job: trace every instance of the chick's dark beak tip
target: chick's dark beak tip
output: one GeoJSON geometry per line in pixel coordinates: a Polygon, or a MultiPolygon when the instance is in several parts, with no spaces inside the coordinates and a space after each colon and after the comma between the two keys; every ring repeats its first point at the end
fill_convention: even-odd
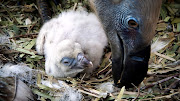
{"type": "Polygon", "coordinates": [[[93,67],[93,63],[85,57],[83,57],[83,61],[82,59],[81,64],[85,67],[93,67]]]}
{"type": "Polygon", "coordinates": [[[78,68],[81,69],[84,69],[88,67],[93,67],[93,63],[82,53],[79,53],[77,56],[75,65],[71,68],[76,69],[78,68]]]}

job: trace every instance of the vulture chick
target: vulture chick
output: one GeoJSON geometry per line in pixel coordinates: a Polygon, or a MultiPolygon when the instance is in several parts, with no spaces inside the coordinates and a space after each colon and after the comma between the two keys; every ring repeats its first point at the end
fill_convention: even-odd
{"type": "Polygon", "coordinates": [[[48,75],[51,75],[55,77],[72,77],[76,76],[79,72],[91,73],[98,65],[100,61],[103,54],[103,50],[104,48],[107,44],[107,38],[101,25],[94,13],[88,13],[84,11],[68,11],[66,12],[62,12],[57,18],[53,18],[45,23],[42,27],[39,34],[37,38],[36,47],[37,52],[42,55],[45,55],[45,70],[48,75]]]}

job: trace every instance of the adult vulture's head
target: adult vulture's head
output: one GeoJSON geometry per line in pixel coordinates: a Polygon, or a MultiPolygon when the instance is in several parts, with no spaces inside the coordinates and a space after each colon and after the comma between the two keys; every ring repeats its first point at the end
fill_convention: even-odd
{"type": "Polygon", "coordinates": [[[155,33],[156,26],[159,16],[162,0],[90,0],[93,9],[94,9],[98,16],[103,26],[109,40],[111,46],[112,54],[112,67],[113,73],[114,83],[120,87],[122,86],[131,87],[132,87],[132,83],[135,85],[137,85],[143,80],[147,73],[148,67],[148,63],[150,55],[150,47],[151,41],[155,33]]]}

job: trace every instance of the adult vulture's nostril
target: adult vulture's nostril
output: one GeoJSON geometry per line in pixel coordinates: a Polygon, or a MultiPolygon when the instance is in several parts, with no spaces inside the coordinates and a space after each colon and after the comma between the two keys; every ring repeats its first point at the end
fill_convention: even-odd
{"type": "Polygon", "coordinates": [[[131,56],[131,59],[135,61],[142,62],[145,60],[144,57],[136,56],[131,56]]]}

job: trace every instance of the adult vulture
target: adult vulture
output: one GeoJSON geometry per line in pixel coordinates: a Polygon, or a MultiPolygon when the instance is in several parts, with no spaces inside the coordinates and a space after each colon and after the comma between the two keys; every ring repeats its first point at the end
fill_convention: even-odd
{"type": "Polygon", "coordinates": [[[122,86],[131,87],[133,82],[134,85],[138,85],[143,80],[147,73],[148,67],[148,62],[150,57],[151,41],[155,33],[156,26],[159,16],[162,0],[91,0],[91,3],[100,20],[101,21],[107,36],[111,45],[112,55],[112,67],[114,83],[120,87],[122,86]]]}

